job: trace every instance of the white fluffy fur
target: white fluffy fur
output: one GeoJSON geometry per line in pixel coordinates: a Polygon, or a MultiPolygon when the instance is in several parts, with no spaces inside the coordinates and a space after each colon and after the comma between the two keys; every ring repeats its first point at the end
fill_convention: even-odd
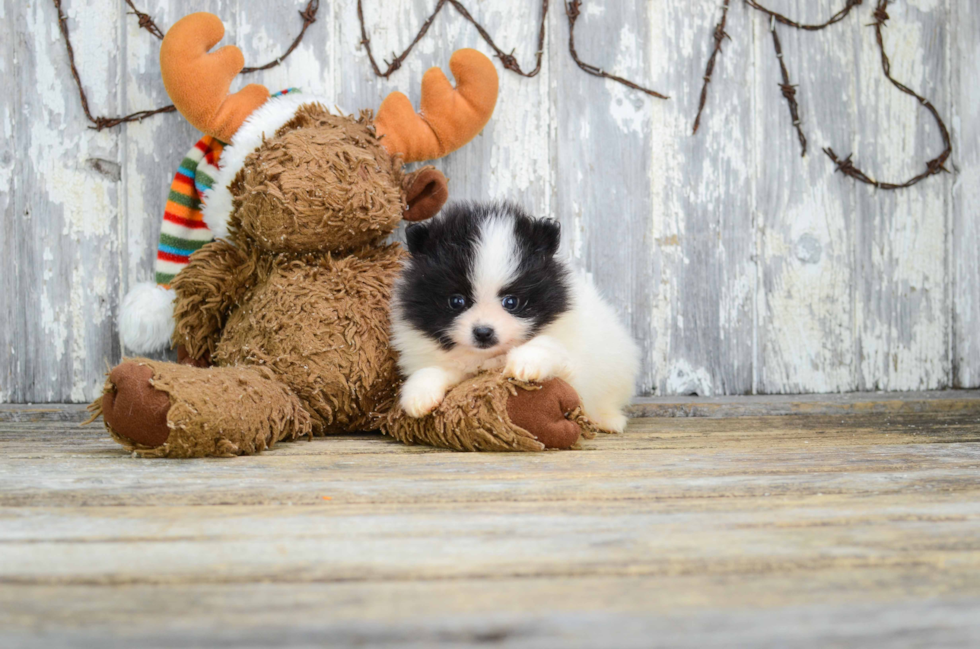
{"type": "Polygon", "coordinates": [[[586,413],[603,429],[621,432],[628,421],[623,412],[633,395],[636,378],[639,370],[639,350],[636,344],[609,304],[604,301],[591,283],[583,277],[575,276],[572,285],[572,308],[524,346],[516,348],[508,354],[507,374],[519,377],[521,372],[530,374],[538,370],[538,381],[567,372],[566,378],[579,395],[586,413]],[[553,349],[540,349],[530,358],[524,357],[523,349],[546,337],[562,345],[568,355],[563,357],[553,349]]]}
{"type": "Polygon", "coordinates": [[[513,221],[505,216],[501,217],[495,216],[487,221],[481,229],[473,260],[472,283],[477,292],[475,298],[478,303],[488,299],[496,303],[498,291],[512,280],[518,269],[519,260],[516,249],[517,245],[515,237],[513,221]]]}
{"type": "Polygon", "coordinates": [[[212,187],[204,196],[203,218],[215,238],[228,238],[228,221],[233,209],[230,185],[245,163],[246,157],[261,146],[264,138],[270,137],[293,117],[301,105],[312,103],[318,103],[328,107],[332,104],[324,98],[295,92],[271,98],[248,117],[222,152],[219,162],[220,169],[212,187]]]}
{"type": "Polygon", "coordinates": [[[458,317],[450,334],[457,345],[446,351],[435,341],[412,327],[402,315],[395,299],[392,314],[392,344],[399,353],[399,367],[407,379],[402,388],[401,405],[410,416],[423,416],[439,405],[449,389],[464,379],[482,370],[502,371],[508,376],[523,380],[540,382],[557,377],[567,380],[578,393],[586,413],[604,430],[622,431],[628,421],[622,411],[632,397],[639,366],[639,350],[626,329],[618,320],[615,313],[586,278],[572,275],[570,291],[571,303],[568,311],[527,341],[528,324],[509,314],[500,306],[499,289],[509,283],[518,269],[513,235],[501,231],[492,219],[482,233],[473,264],[474,305],[458,317]],[[475,324],[491,324],[500,337],[500,343],[488,351],[472,346],[469,334],[475,324]]]}
{"type": "Polygon", "coordinates": [[[173,290],[167,289],[150,282],[136,284],[123,299],[120,310],[119,327],[123,343],[130,350],[137,353],[149,353],[168,347],[174,329],[173,306],[175,295],[173,290]]]}

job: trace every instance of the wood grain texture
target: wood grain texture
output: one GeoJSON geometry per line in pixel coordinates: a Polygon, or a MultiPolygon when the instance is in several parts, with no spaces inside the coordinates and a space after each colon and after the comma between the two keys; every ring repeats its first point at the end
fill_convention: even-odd
{"type": "MultiPolygon", "coordinates": [[[[872,414],[885,415],[927,412],[946,413],[976,409],[980,400],[980,390],[961,390],[954,393],[948,391],[778,395],[694,397],[686,396],[644,397],[636,399],[627,409],[629,417],[699,417],[720,418],[798,415],[820,415],[835,416],[857,414],[872,414]]],[[[40,424],[44,422],[84,422],[90,417],[85,404],[0,404],[0,423],[7,422],[40,424]]]]}
{"type": "MultiPolygon", "coordinates": [[[[589,276],[605,297],[611,301],[641,347],[643,360],[639,382],[642,393],[656,389],[657,373],[653,356],[654,340],[651,317],[656,291],[653,272],[652,183],[652,117],[661,101],[607,80],[584,74],[568,54],[568,25],[560,3],[552,21],[550,59],[554,72],[553,154],[555,161],[555,214],[562,223],[565,248],[575,267],[589,276]]],[[[644,85],[660,86],[666,80],[651,64],[653,46],[652,5],[645,3],[586,3],[576,26],[576,47],[581,59],[622,76],[641,80],[644,85]]]]}
{"type": "Polygon", "coordinates": [[[756,298],[756,269],[753,260],[754,234],[753,185],[754,179],[752,130],[758,118],[752,107],[752,23],[743,7],[735,1],[729,12],[727,31],[731,34],[716,65],[708,102],[697,136],[691,135],[706,63],[714,44],[712,34],[721,14],[721,2],[690,3],[681,0],[651,3],[651,17],[655,82],[671,95],[671,101],[653,103],[653,213],[646,218],[653,220],[652,248],[656,266],[647,290],[653,293],[653,359],[657,394],[744,394],[753,392],[754,354],[754,305],[756,298]]]}
{"type": "Polygon", "coordinates": [[[980,57],[980,15],[968,4],[950,1],[949,72],[951,93],[952,133],[956,154],[954,161],[956,173],[952,184],[951,269],[953,364],[953,386],[966,388],[980,385],[980,255],[980,138],[980,57]]]}
{"type": "MultiPolygon", "coordinates": [[[[647,0],[627,4],[586,0],[576,33],[582,59],[667,93],[670,101],[657,100],[579,71],[569,56],[563,3],[551,3],[542,72],[528,80],[500,67],[501,98],[494,118],[475,142],[435,164],[450,177],[452,198],[520,200],[535,214],[554,216],[563,224],[566,252],[612,302],[642,346],[643,364],[637,387],[641,395],[843,392],[858,390],[918,390],[980,386],[980,316],[977,209],[980,194],[977,23],[968,0],[909,0],[890,4],[885,40],[895,76],[931,99],[952,128],[954,174],[934,177],[904,192],[878,192],[835,173],[820,147],[850,152],[868,172],[889,180],[908,178],[939,150],[938,132],[927,113],[885,81],[880,69],[868,2],[824,33],[779,29],[810,145],[803,159],[780,91],[768,20],[734,0],[699,135],[689,134],[722,0],[647,0]]],[[[70,77],[52,2],[2,1],[0,120],[6,145],[0,152],[0,402],[85,402],[98,393],[103,371],[123,354],[115,325],[120,300],[132,284],[150,278],[163,207],[176,164],[197,139],[196,131],[172,113],[100,133],[88,130],[70,77]]],[[[360,40],[355,0],[323,3],[303,42],[281,67],[249,76],[275,90],[293,85],[332,99],[346,111],[377,107],[388,91],[401,90],[417,103],[422,73],[430,66],[446,67],[452,50],[470,46],[491,54],[475,30],[448,5],[399,71],[386,80],[375,78],[360,40]]],[[[123,2],[64,0],[81,73],[95,113],[121,114],[167,102],[159,77],[158,41],[141,29],[123,2]]],[[[140,5],[165,29],[188,11],[209,10],[225,19],[228,41],[242,47],[248,64],[262,64],[278,56],[300,27],[301,0],[262,4],[238,0],[148,0],[140,5]]],[[[463,4],[526,69],[533,67],[539,12],[538,2],[471,2],[463,4]]],[[[405,48],[434,7],[434,0],[364,0],[365,18],[379,60],[405,48]]],[[[767,6],[800,20],[820,22],[841,3],[770,0],[767,6]]]]}
{"type": "MultiPolygon", "coordinates": [[[[950,176],[944,174],[901,192],[877,192],[865,186],[858,187],[855,236],[855,335],[857,351],[858,390],[908,390],[941,388],[950,385],[949,328],[951,315],[947,293],[947,221],[950,176]]],[[[856,69],[860,91],[855,122],[860,129],[853,147],[855,160],[868,160],[874,176],[883,179],[912,177],[923,169],[926,161],[943,150],[937,126],[915,99],[898,91],[881,73],[880,56],[870,28],[861,32],[856,69]]],[[[948,7],[945,1],[932,0],[924,2],[902,2],[888,8],[891,18],[884,34],[885,49],[891,59],[892,76],[929,98],[945,116],[950,114],[946,48],[948,33],[948,7]]]]}
{"type": "MultiPolygon", "coordinates": [[[[854,114],[859,92],[854,43],[873,35],[854,17],[821,32],[804,32],[771,23],[767,16],[752,10],[750,22],[755,35],[754,55],[759,78],[753,79],[755,113],[763,117],[755,123],[755,202],[760,274],[758,301],[758,353],[757,392],[766,393],[850,391],[857,387],[854,312],[866,306],[854,303],[854,225],[857,191],[869,191],[834,173],[834,167],[820,150],[827,146],[850,150],[856,130],[865,123],[854,114]],[[788,106],[779,86],[783,82],[770,30],[776,29],[792,84],[796,85],[802,127],[808,141],[807,155],[803,157],[788,106]]],[[[815,25],[827,21],[832,3],[796,1],[766,4],[798,21],[815,25]]]]}
{"type": "Polygon", "coordinates": [[[718,613],[699,610],[697,604],[722,592],[751,601],[772,601],[771,592],[787,600],[779,579],[710,578],[694,584],[689,577],[636,578],[632,580],[582,579],[571,585],[564,581],[497,579],[489,589],[484,581],[462,580],[374,584],[271,584],[183,586],[133,586],[118,590],[95,587],[21,587],[0,592],[6,619],[31,620],[39,615],[38,601],[52,604],[39,610],[47,616],[44,634],[13,629],[5,635],[17,647],[69,646],[83,648],[206,646],[255,647],[365,646],[456,647],[478,646],[523,647],[605,647],[614,639],[616,647],[647,648],[655,638],[658,645],[687,648],[749,646],[768,641],[772,646],[861,648],[868,647],[971,647],[980,640],[975,621],[977,596],[950,597],[948,583],[938,583],[932,571],[923,570],[888,581],[889,586],[940,596],[929,602],[860,601],[848,595],[870,580],[882,583],[886,576],[872,571],[840,571],[833,581],[834,590],[811,587],[810,592],[826,594],[824,603],[718,613]],[[703,593],[677,602],[678,585],[703,593]],[[552,601],[555,610],[544,613],[532,608],[541,601],[552,601]],[[656,616],[638,608],[638,602],[667,612],[656,616]],[[173,620],[167,631],[156,626],[160,616],[173,620]]]}
{"type": "MultiPolygon", "coordinates": [[[[0,263],[0,337],[0,401],[82,401],[96,393],[107,359],[119,358],[120,349],[113,325],[119,280],[117,227],[121,178],[119,158],[120,134],[116,132],[97,133],[89,129],[74,89],[58,29],[57,14],[52,2],[18,3],[5,1],[3,12],[3,89],[0,100],[4,139],[0,177],[3,239],[0,263]]],[[[91,39],[76,44],[76,61],[85,76],[90,103],[98,110],[116,112],[121,102],[117,83],[121,62],[116,48],[106,48],[91,39]]],[[[104,34],[110,41],[118,41],[123,16],[118,3],[84,3],[66,7],[70,22],[81,32],[104,34]]]]}
{"type": "Polygon", "coordinates": [[[922,410],[724,419],[634,419],[626,433],[585,442],[581,451],[537,454],[462,454],[396,444],[378,436],[362,435],[283,444],[260,457],[176,462],[132,459],[96,428],[79,429],[70,406],[64,416],[0,424],[0,639],[4,646],[255,646],[362,645],[413,646],[596,646],[614,636],[617,646],[649,646],[651,636],[669,646],[969,646],[980,639],[980,510],[976,472],[980,462],[980,401],[936,398],[922,410]]]}

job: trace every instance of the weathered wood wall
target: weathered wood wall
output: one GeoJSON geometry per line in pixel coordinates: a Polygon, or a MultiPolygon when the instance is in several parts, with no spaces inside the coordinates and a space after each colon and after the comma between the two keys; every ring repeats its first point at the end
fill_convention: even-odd
{"type": "MultiPolygon", "coordinates": [[[[576,34],[583,59],[671,94],[670,101],[657,100],[582,73],[569,57],[563,3],[552,3],[542,73],[528,80],[501,69],[501,99],[494,119],[477,141],[437,164],[449,175],[455,197],[515,198],[562,221],[569,254],[616,304],[644,348],[642,393],[701,394],[920,389],[980,386],[980,224],[980,21],[973,0],[908,0],[893,2],[885,37],[895,76],[929,97],[947,120],[954,138],[953,172],[898,193],[879,192],[836,174],[820,148],[851,152],[870,173],[892,181],[913,175],[942,148],[936,127],[916,102],[888,85],[881,75],[867,1],[842,23],[820,33],[780,31],[811,149],[803,159],[778,86],[779,74],[764,16],[733,0],[726,40],[699,135],[689,134],[721,0],[586,1],[576,34]]],[[[102,132],[88,130],[69,71],[51,0],[0,3],[0,211],[0,401],[86,401],[99,392],[103,370],[123,354],[114,325],[120,298],[132,283],[149,278],[165,196],[176,165],[198,135],[174,114],[102,132]]],[[[298,86],[333,96],[345,108],[375,107],[390,90],[403,89],[416,101],[421,73],[463,45],[490,51],[450,7],[440,15],[429,35],[390,81],[375,79],[360,43],[355,0],[324,2],[302,45],[281,67],[256,76],[270,88],[298,86]]],[[[79,66],[94,112],[120,114],[166,102],[157,66],[158,42],[140,29],[122,0],[65,0],[79,66]]],[[[298,28],[302,1],[144,0],[138,3],[165,28],[187,12],[206,9],[220,15],[250,64],[278,56],[298,28]]],[[[539,3],[469,0],[466,4],[506,50],[512,47],[525,68],[532,67],[539,3]]],[[[365,0],[365,16],[379,57],[405,48],[435,0],[365,0]]],[[[821,22],[842,6],[842,1],[769,0],[771,8],[805,21],[821,22]]]]}

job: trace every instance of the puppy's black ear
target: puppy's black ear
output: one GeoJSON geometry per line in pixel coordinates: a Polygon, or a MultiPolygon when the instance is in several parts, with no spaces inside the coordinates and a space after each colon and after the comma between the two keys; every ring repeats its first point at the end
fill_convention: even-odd
{"type": "Polygon", "coordinates": [[[413,255],[422,255],[424,247],[429,235],[428,226],[421,224],[415,223],[408,226],[406,230],[406,241],[409,252],[413,255]]]}
{"type": "Polygon", "coordinates": [[[557,253],[560,243],[560,225],[557,221],[549,219],[541,219],[534,222],[534,226],[532,234],[536,250],[544,253],[549,256],[553,256],[557,253]]]}

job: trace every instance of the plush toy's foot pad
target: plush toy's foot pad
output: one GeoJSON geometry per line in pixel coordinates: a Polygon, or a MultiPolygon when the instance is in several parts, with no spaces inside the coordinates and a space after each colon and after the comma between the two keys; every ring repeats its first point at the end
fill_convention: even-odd
{"type": "Polygon", "coordinates": [[[115,441],[130,450],[147,457],[227,457],[259,453],[278,442],[310,435],[312,431],[311,418],[298,397],[267,367],[246,366],[202,368],[147,359],[130,359],[110,371],[102,396],[89,407],[94,418],[102,414],[107,428],[115,441]]]}
{"type": "Polygon", "coordinates": [[[105,422],[115,434],[139,446],[150,448],[160,447],[167,442],[170,432],[167,422],[167,415],[171,406],[169,395],[154,388],[152,384],[153,372],[149,366],[131,361],[126,361],[114,368],[109,374],[107,388],[101,399],[101,410],[105,422]]]}
{"type": "Polygon", "coordinates": [[[580,408],[581,403],[577,393],[568,383],[561,379],[553,379],[543,383],[540,389],[534,390],[519,389],[507,401],[507,410],[511,420],[514,424],[528,431],[547,448],[564,449],[570,448],[578,442],[581,434],[581,428],[578,422],[567,417],[580,408]]]}

